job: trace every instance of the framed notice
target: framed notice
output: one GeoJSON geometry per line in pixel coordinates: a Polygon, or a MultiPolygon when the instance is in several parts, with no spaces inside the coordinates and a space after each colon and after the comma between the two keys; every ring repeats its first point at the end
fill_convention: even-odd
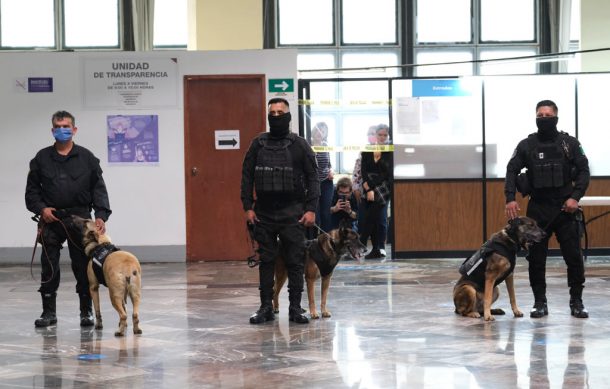
{"type": "Polygon", "coordinates": [[[159,163],[158,121],[158,115],[107,115],[108,163],[133,163],[138,164],[155,163],[159,163]]]}

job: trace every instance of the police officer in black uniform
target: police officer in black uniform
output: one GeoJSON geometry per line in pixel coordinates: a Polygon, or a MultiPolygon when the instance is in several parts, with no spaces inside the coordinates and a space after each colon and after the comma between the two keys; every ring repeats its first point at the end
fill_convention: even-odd
{"type": "Polygon", "coordinates": [[[259,267],[259,285],[261,306],[250,318],[250,323],[255,324],[263,323],[274,319],[272,302],[274,281],[274,262],[279,250],[278,243],[279,239],[288,274],[289,310],[289,320],[298,323],[308,323],[308,318],[304,315],[300,305],[304,281],[305,241],[305,228],[313,225],[315,221],[315,213],[320,193],[315,154],[305,139],[290,132],[289,125],[291,118],[288,102],[280,97],[269,100],[268,106],[269,110],[268,119],[270,131],[257,136],[250,145],[243,162],[241,188],[241,198],[247,221],[253,228],[253,237],[257,241],[260,260],[259,267]]]}
{"type": "Polygon", "coordinates": [[[548,251],[548,243],[551,233],[555,233],[567,268],[568,285],[570,289],[570,303],[571,315],[578,318],[588,318],[588,312],[582,303],[582,293],[585,283],[584,266],[580,243],[578,202],[585,193],[589,183],[590,175],[588,161],[579,141],[575,138],[557,130],[558,109],[555,103],[549,100],[543,100],[536,105],[536,123],[538,130],[519,143],[507,166],[505,185],[506,207],[506,216],[510,219],[517,217],[520,209],[515,199],[518,176],[523,167],[528,168],[523,186],[528,186],[531,192],[526,215],[537,221],[538,225],[547,231],[547,237],[541,242],[532,246],[527,257],[529,264],[529,278],[535,301],[529,317],[539,318],[548,314],[546,294],[545,268],[548,251]]]}
{"type": "Polygon", "coordinates": [[[67,239],[72,269],[77,282],[76,288],[80,301],[80,326],[94,326],[87,273],[88,258],[84,254],[80,242],[74,242],[72,237],[68,237],[66,228],[71,224],[70,215],[74,214],[84,218],[91,218],[91,210],[95,210],[95,222],[101,234],[105,232],[105,222],[111,213],[108,196],[99,161],[91,151],[74,143],[73,138],[77,131],[73,115],[65,111],[58,111],[52,115],[52,133],[55,139],[55,144],[39,151],[31,161],[26,185],[25,200],[28,210],[40,216],[39,229],[40,233],[39,240],[43,247],[41,258],[42,270],[40,292],[42,297],[43,313],[35,322],[35,327],[45,327],[56,323],[56,294],[60,281],[60,250],[67,239]]]}

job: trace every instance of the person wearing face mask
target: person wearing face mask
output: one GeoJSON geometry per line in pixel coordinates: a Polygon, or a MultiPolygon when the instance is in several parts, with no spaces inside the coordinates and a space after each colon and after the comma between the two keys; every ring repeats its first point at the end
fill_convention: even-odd
{"type": "Polygon", "coordinates": [[[543,100],[536,105],[536,123],[538,130],[519,143],[507,165],[505,184],[506,205],[505,210],[507,218],[512,219],[518,216],[520,208],[515,199],[517,188],[517,177],[523,168],[527,169],[526,177],[530,195],[526,215],[534,219],[547,233],[545,240],[531,246],[527,255],[529,278],[535,301],[529,316],[533,318],[540,318],[548,314],[546,291],[545,270],[548,251],[548,242],[551,234],[555,233],[564,260],[567,266],[567,277],[570,297],[569,304],[571,315],[577,318],[587,318],[589,314],[581,300],[585,282],[584,266],[580,243],[579,220],[579,201],[585,194],[590,178],[588,160],[579,141],[566,133],[557,130],[558,116],[558,109],[555,103],[549,100],[543,100]]]}
{"type": "Polygon", "coordinates": [[[320,190],[315,153],[305,139],[290,132],[291,117],[288,100],[273,97],[268,104],[268,119],[270,130],[257,136],[251,143],[243,161],[241,185],[241,200],[247,222],[252,229],[252,236],[258,245],[259,261],[259,278],[260,308],[249,318],[250,324],[259,324],[275,319],[272,305],[275,261],[279,251],[278,238],[281,243],[282,257],[287,268],[288,278],[289,307],[288,312],[289,320],[301,324],[308,323],[309,319],[304,315],[301,306],[304,278],[305,246],[305,227],[314,226],[316,209],[320,194],[320,190]]]}
{"type": "Polygon", "coordinates": [[[52,115],[52,134],[55,140],[53,145],[40,150],[30,162],[25,194],[25,201],[27,209],[40,217],[38,228],[40,233],[38,240],[43,246],[41,257],[41,284],[39,291],[42,297],[43,313],[35,322],[35,327],[45,327],[56,324],[56,296],[60,281],[60,251],[67,239],[72,270],[76,279],[76,289],[80,302],[80,325],[85,327],[94,325],[87,273],[88,259],[80,247],[75,246],[72,240],[64,227],[71,223],[70,215],[77,215],[84,218],[91,218],[91,211],[94,211],[96,225],[100,233],[105,233],[105,223],[112,212],[110,208],[108,195],[99,161],[91,151],[74,143],[73,139],[77,132],[74,116],[66,111],[58,111],[52,115]]]}

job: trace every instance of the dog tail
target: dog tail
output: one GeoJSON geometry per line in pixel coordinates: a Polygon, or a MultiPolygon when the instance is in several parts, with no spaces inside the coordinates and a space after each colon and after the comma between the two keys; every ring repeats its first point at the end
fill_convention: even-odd
{"type": "Polygon", "coordinates": [[[138,270],[134,269],[133,268],[131,275],[125,277],[126,285],[127,283],[127,288],[125,288],[124,301],[125,305],[127,302],[127,300],[128,294],[133,303],[134,297],[134,293],[137,293],[137,286],[132,284],[132,278],[134,278],[138,276],[138,270]]]}

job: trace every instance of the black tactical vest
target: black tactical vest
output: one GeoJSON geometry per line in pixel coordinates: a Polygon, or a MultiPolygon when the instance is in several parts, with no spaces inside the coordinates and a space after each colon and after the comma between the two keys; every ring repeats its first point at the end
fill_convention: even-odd
{"type": "Polygon", "coordinates": [[[509,270],[502,274],[495,282],[494,286],[496,286],[505,280],[514,270],[516,263],[517,245],[506,245],[501,242],[493,240],[489,240],[484,243],[480,250],[476,251],[471,257],[466,259],[460,266],[459,271],[465,278],[475,283],[480,290],[483,290],[485,283],[485,271],[487,266],[487,262],[490,256],[495,252],[505,257],[509,260],[510,264],[509,270]]]}
{"type": "Polygon", "coordinates": [[[278,139],[272,138],[266,133],[259,136],[258,141],[261,146],[257,155],[254,178],[256,193],[274,194],[283,193],[287,194],[295,192],[295,175],[293,167],[293,159],[288,147],[295,141],[295,134],[290,134],[284,138],[278,139]]]}
{"type": "Polygon", "coordinates": [[[560,132],[553,142],[543,143],[539,141],[536,134],[531,134],[528,138],[528,164],[529,162],[528,174],[532,187],[537,189],[561,188],[570,184],[571,180],[570,173],[569,147],[566,135],[560,132]]]}

